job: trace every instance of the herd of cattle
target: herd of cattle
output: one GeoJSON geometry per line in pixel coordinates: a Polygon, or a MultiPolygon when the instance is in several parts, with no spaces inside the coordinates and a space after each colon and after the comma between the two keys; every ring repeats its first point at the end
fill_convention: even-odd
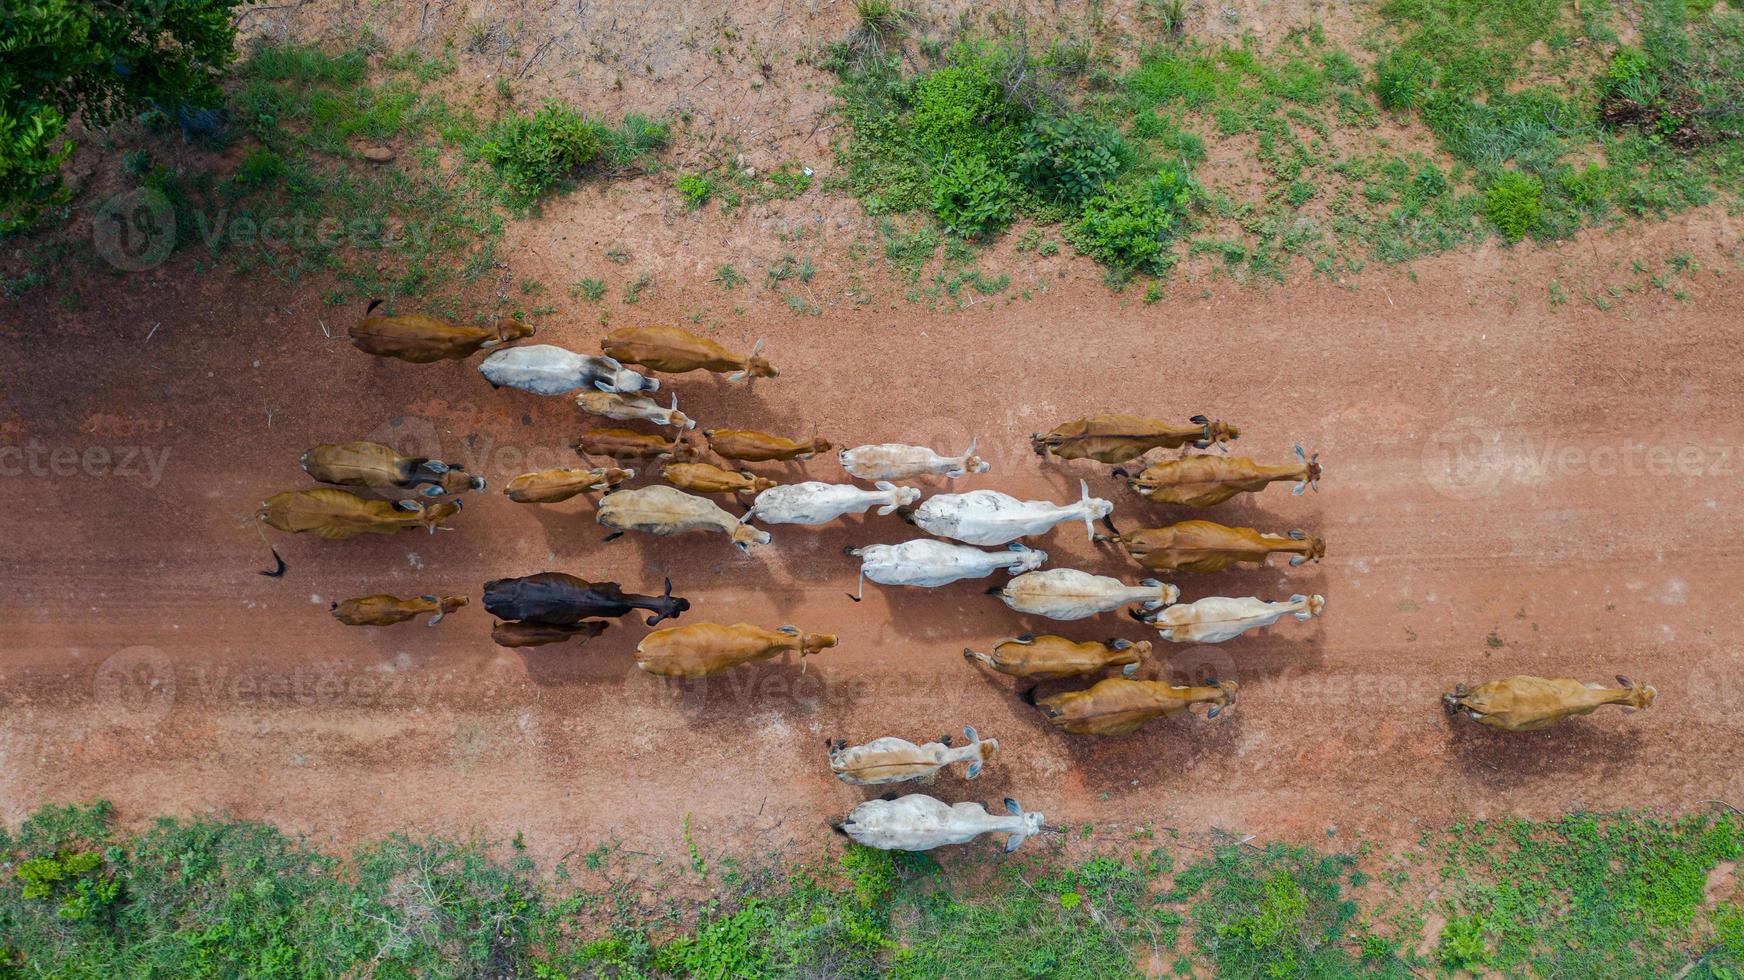
{"type": "MultiPolygon", "coordinates": [[[[610,458],[612,465],[542,470],[513,476],[504,492],[516,503],[545,504],[600,492],[595,518],[610,535],[720,532],[742,551],[769,544],[771,533],[752,525],[819,525],[853,513],[896,514],[931,537],[845,550],[860,566],[859,602],[865,584],[930,588],[1006,570],[1012,577],[987,591],[1019,613],[1067,622],[1124,610],[1171,643],[1218,643],[1291,617],[1304,622],[1323,613],[1324,597],[1299,593],[1282,600],[1213,596],[1181,604],[1177,587],[1149,577],[1134,584],[1071,568],[1042,569],[1048,555],[1022,543],[1063,523],[1082,522],[1093,541],[1118,546],[1146,571],[1200,575],[1286,553],[1292,567],[1324,556],[1324,538],[1298,529],[1279,535],[1197,519],[1126,533],[1114,527],[1112,501],[1093,497],[1081,479],[1079,499],[1062,503],[1021,500],[993,490],[932,494],[894,481],[987,473],[972,441],[960,456],[897,443],[841,449],[837,457],[847,476],[873,485],[810,481],[792,484],[706,462],[687,434],[698,422],[648,397],[662,382],[629,366],[674,375],[701,370],[736,380],[778,376],[757,345],[744,357],[677,327],[631,327],[613,331],[593,357],[546,344],[505,346],[534,334],[533,327],[511,320],[471,327],[421,315],[377,315],[373,304],[349,336],[366,353],[420,364],[490,351],[478,368],[489,384],[550,396],[569,395],[584,413],[673,429],[671,437],[620,427],[590,429],[574,445],[580,456],[610,458]],[[628,489],[632,459],[660,465],[664,483],[628,489]],[[721,507],[711,495],[750,500],[742,518],[721,507]]],[[[1153,647],[1150,641],[1080,641],[1057,635],[1027,634],[963,653],[967,661],[1032,684],[1023,695],[1054,728],[1077,735],[1122,735],[1205,702],[1211,719],[1236,702],[1237,684],[1212,678],[1192,687],[1134,677],[1153,647]],[[1033,683],[1098,674],[1120,668],[1087,687],[1037,699],[1033,683]]],[[[462,509],[461,495],[485,489],[485,479],[441,460],[403,456],[384,444],[354,442],[315,446],[300,461],[307,475],[330,486],[281,492],[262,502],[257,518],[277,530],[337,539],[417,528],[440,530],[462,509]],[[338,487],[414,492],[408,500],[366,497],[338,487]]],[[[1286,481],[1298,495],[1321,479],[1319,461],[1296,448],[1294,462],[1271,466],[1226,454],[1240,429],[1199,415],[1181,426],[1133,415],[1103,413],[1030,436],[1036,454],[1122,466],[1158,449],[1180,451],[1135,473],[1114,469],[1135,492],[1155,503],[1202,509],[1286,481]]],[[[668,581],[657,597],[552,571],[485,583],[483,605],[494,618],[492,639],[507,648],[595,638],[615,619],[644,610],[651,628],[690,609],[668,581]]],[[[869,847],[919,850],[1003,832],[1008,852],[1043,827],[1042,816],[1005,800],[1006,814],[917,794],[867,800],[836,828],[869,847]]],[[[637,645],[637,666],[656,675],[692,679],[789,653],[804,658],[837,645],[834,635],[744,624],[696,623],[653,630],[637,645]]],[[[1619,678],[1622,688],[1518,675],[1446,694],[1447,707],[1486,725],[1512,731],[1536,730],[1608,704],[1647,708],[1655,689],[1619,678]]],[[[967,745],[952,747],[949,736],[922,745],[887,736],[859,745],[830,742],[828,762],[837,779],[853,785],[881,785],[925,778],[958,761],[971,779],[995,757],[999,744],[966,727],[967,745]]],[[[334,603],[331,613],[347,626],[386,626],[428,614],[431,626],[469,602],[465,595],[369,596],[334,603]]],[[[701,432],[710,453],[736,463],[808,459],[835,448],[825,439],[794,440],[758,431],[712,428],[701,432]]]]}

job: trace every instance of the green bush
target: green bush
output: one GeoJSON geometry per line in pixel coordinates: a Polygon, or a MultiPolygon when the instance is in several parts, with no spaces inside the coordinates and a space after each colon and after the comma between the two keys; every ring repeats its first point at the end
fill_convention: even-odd
{"type": "Polygon", "coordinates": [[[1018,172],[1029,189],[1044,200],[1075,206],[1098,193],[1119,174],[1128,152],[1118,131],[1087,116],[1078,115],[1063,118],[1037,117],[1025,133],[1018,159],[1018,172]]]}
{"type": "Polygon", "coordinates": [[[1128,272],[1163,272],[1170,263],[1165,254],[1165,246],[1184,230],[1200,191],[1188,173],[1177,165],[1167,165],[1146,180],[1125,182],[1088,201],[1080,218],[1065,230],[1064,236],[1077,251],[1117,270],[1128,272]]]}
{"type": "Polygon", "coordinates": [[[488,130],[480,147],[480,155],[500,171],[505,181],[507,194],[512,203],[527,205],[554,185],[597,157],[602,149],[599,128],[573,109],[554,102],[547,102],[532,114],[511,116],[497,121],[488,130]]]}
{"type": "Polygon", "coordinates": [[[951,231],[965,238],[975,238],[996,230],[1009,223],[1013,216],[1016,186],[1006,174],[996,168],[982,155],[955,156],[934,170],[931,181],[934,214],[951,231]]]}
{"type": "Polygon", "coordinates": [[[0,232],[17,232],[35,223],[44,210],[67,199],[58,171],[73,149],[72,141],[64,138],[68,120],[77,113],[86,129],[94,129],[153,106],[190,131],[205,131],[217,120],[204,110],[216,109],[221,101],[216,82],[235,56],[233,10],[246,0],[186,0],[176,3],[101,3],[94,0],[19,0],[7,3],[0,22],[0,154],[0,232]]]}
{"type": "Polygon", "coordinates": [[[1433,60],[1413,51],[1401,48],[1390,50],[1375,63],[1375,93],[1382,107],[1391,110],[1417,109],[1423,105],[1440,74],[1440,68],[1433,60]]]}
{"type": "Polygon", "coordinates": [[[1485,192],[1485,214],[1507,242],[1517,242],[1537,228],[1543,217],[1543,185],[1537,177],[1517,171],[1505,170],[1498,174],[1485,192]]]}
{"type": "Polygon", "coordinates": [[[713,191],[711,182],[703,175],[691,173],[681,175],[675,179],[675,186],[687,207],[694,210],[707,202],[713,191]]]}
{"type": "Polygon", "coordinates": [[[1010,101],[994,76],[997,63],[993,57],[966,52],[958,54],[962,61],[937,70],[914,81],[910,95],[912,107],[910,125],[913,141],[922,154],[936,160],[968,154],[977,154],[1003,165],[1017,149],[1019,128],[1028,114],[1010,101]]]}

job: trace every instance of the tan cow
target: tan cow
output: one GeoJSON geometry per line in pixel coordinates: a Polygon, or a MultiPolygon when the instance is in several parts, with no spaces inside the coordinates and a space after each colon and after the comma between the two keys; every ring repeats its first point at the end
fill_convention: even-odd
{"type": "Polygon", "coordinates": [[[565,642],[571,639],[579,639],[581,646],[604,632],[610,625],[609,621],[595,619],[564,625],[524,622],[510,622],[500,621],[493,624],[491,636],[496,645],[512,648],[528,647],[565,642]]]}
{"type": "Polygon", "coordinates": [[[504,491],[510,500],[517,503],[553,503],[565,501],[585,492],[612,491],[624,482],[634,478],[636,470],[611,467],[595,467],[590,469],[555,468],[518,475],[509,482],[504,491]]]}
{"type": "Polygon", "coordinates": [[[363,533],[386,534],[423,527],[432,533],[462,508],[460,499],[426,505],[416,500],[397,500],[367,499],[334,487],[282,492],[266,499],[257,512],[258,519],[279,530],[294,533],[312,533],[330,540],[346,539],[363,533]]]}
{"type": "Polygon", "coordinates": [[[827,452],[833,447],[829,441],[817,437],[807,442],[800,442],[763,432],[750,430],[712,429],[703,431],[712,451],[724,458],[755,462],[785,460],[806,460],[819,453],[827,452]]]}
{"type": "Polygon", "coordinates": [[[646,459],[661,459],[679,462],[692,461],[700,458],[699,450],[682,436],[675,436],[670,443],[659,435],[643,433],[623,428],[600,428],[582,433],[574,447],[578,454],[604,456],[617,459],[641,458],[646,459]]]}
{"type": "Polygon", "coordinates": [[[1086,458],[1109,464],[1118,464],[1136,459],[1155,448],[1179,449],[1188,446],[1200,449],[1239,438],[1240,431],[1237,427],[1199,415],[1193,416],[1190,425],[1174,425],[1160,420],[1134,415],[1105,413],[1065,423],[1046,433],[1031,434],[1032,446],[1038,455],[1052,454],[1066,460],[1086,458]]]}
{"type": "Polygon", "coordinates": [[[687,494],[670,486],[650,486],[631,490],[619,490],[602,498],[596,515],[598,523],[614,530],[605,540],[614,540],[624,532],[633,530],[658,536],[666,536],[689,532],[716,531],[728,534],[738,548],[746,552],[752,544],[768,544],[770,535],[745,523],[706,498],[687,494]]]}
{"type": "Polygon", "coordinates": [[[777,481],[756,475],[746,470],[733,471],[705,463],[683,463],[664,466],[662,477],[677,487],[694,493],[707,494],[743,494],[753,496],[778,485],[777,481]]]}
{"type": "Polygon", "coordinates": [[[403,622],[425,613],[434,613],[425,625],[434,626],[448,614],[468,605],[467,596],[441,596],[429,594],[409,599],[401,599],[385,593],[331,603],[332,616],[348,626],[387,626],[403,622]]]}
{"type": "Polygon", "coordinates": [[[770,659],[785,653],[795,653],[802,659],[838,645],[835,635],[803,633],[791,625],[769,630],[743,623],[730,626],[711,623],[700,623],[657,630],[647,635],[637,646],[638,666],[648,672],[665,676],[694,678],[712,675],[741,664],[770,659]]]}
{"type": "Polygon", "coordinates": [[[680,374],[698,370],[728,374],[728,381],[738,381],[750,377],[774,378],[778,373],[760,353],[764,342],[757,340],[748,356],[735,355],[716,342],[674,326],[635,326],[616,329],[602,340],[602,352],[624,363],[640,365],[662,373],[680,374]]]}
{"type": "Polygon", "coordinates": [[[1206,716],[1213,719],[1235,702],[1238,684],[1208,679],[1205,686],[1173,686],[1163,682],[1114,677],[1105,679],[1085,690],[1065,692],[1036,700],[1033,687],[1024,693],[1024,700],[1040,709],[1054,727],[1073,734],[1122,735],[1129,734],[1155,718],[1182,713],[1196,703],[1204,702],[1212,705],[1206,716]]]}
{"type": "Polygon", "coordinates": [[[1645,709],[1652,705],[1657,694],[1654,687],[1634,683],[1622,675],[1615,678],[1622,687],[1612,688],[1568,678],[1547,678],[1519,675],[1469,688],[1462,683],[1443,698],[1447,707],[1485,725],[1510,731],[1534,731],[1547,728],[1566,718],[1590,714],[1606,704],[1622,705],[1626,710],[1645,709]]]}
{"type": "Polygon", "coordinates": [[[1242,492],[1261,492],[1272,482],[1292,481],[1296,484],[1291,493],[1299,495],[1310,486],[1316,489],[1322,472],[1316,456],[1309,458],[1296,446],[1297,463],[1274,466],[1258,464],[1246,457],[1227,457],[1204,454],[1156,463],[1128,479],[1129,487],[1154,502],[1194,507],[1207,507],[1223,502],[1242,492]]]}
{"type": "Polygon", "coordinates": [[[650,398],[642,395],[592,390],[583,391],[575,396],[575,403],[581,411],[621,421],[648,421],[654,424],[689,430],[698,424],[677,409],[677,392],[672,393],[669,407],[661,407],[650,398]]]}
{"type": "Polygon", "coordinates": [[[1048,680],[1093,673],[1109,667],[1120,666],[1124,675],[1131,676],[1153,647],[1149,641],[1135,642],[1119,638],[1102,641],[1075,641],[1056,635],[1025,634],[1015,638],[998,641],[988,654],[966,649],[962,652],[966,660],[980,662],[994,670],[1014,677],[1036,680],[1048,680]]]}
{"type": "Polygon", "coordinates": [[[981,740],[973,726],[965,726],[964,733],[970,742],[962,747],[951,747],[951,735],[944,735],[937,741],[920,745],[895,737],[879,737],[864,745],[848,746],[845,740],[826,741],[831,769],[838,780],[851,785],[882,785],[931,777],[946,766],[959,761],[969,762],[964,778],[974,780],[984,766],[996,757],[999,747],[997,739],[981,740]]]}
{"type": "Polygon", "coordinates": [[[1325,551],[1324,538],[1294,529],[1286,535],[1263,533],[1247,527],[1230,527],[1205,520],[1189,520],[1163,527],[1110,535],[1097,534],[1093,540],[1118,544],[1143,567],[1150,570],[1207,573],[1223,571],[1240,562],[1263,564],[1271,553],[1290,553],[1292,566],[1321,558],[1325,551]]]}
{"type": "Polygon", "coordinates": [[[463,467],[423,457],[403,457],[389,446],[369,441],[356,441],[340,444],[321,444],[307,451],[300,459],[301,468],[313,478],[324,483],[385,489],[419,490],[424,497],[483,490],[487,484],[483,477],[469,475],[463,467]]]}
{"type": "Polygon", "coordinates": [[[446,359],[463,359],[478,351],[535,335],[534,326],[510,319],[502,319],[486,326],[456,324],[421,314],[373,315],[373,311],[384,301],[375,300],[370,303],[362,320],[349,329],[350,342],[361,351],[377,356],[395,358],[415,363],[428,363],[446,359]]]}

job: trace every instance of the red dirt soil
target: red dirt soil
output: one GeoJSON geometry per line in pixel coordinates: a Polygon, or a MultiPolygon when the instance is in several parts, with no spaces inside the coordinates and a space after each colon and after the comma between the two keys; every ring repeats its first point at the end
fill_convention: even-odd
{"type": "MultiPolygon", "coordinates": [[[[1057,735],[1018,699],[1018,683],[965,664],[960,650],[1035,629],[1084,638],[1156,636],[1123,616],[1056,625],[1015,616],[974,581],[929,591],[868,587],[864,604],[850,602],[856,567],[843,546],[904,540],[916,532],[893,516],[772,530],[774,544],[743,557],[718,535],[602,542],[590,501],[516,506],[499,491],[517,471],[571,462],[568,441],[593,422],[562,400],[489,389],[471,362],[411,365],[361,355],[316,300],[195,278],[184,260],[118,282],[92,311],[69,313],[40,300],[4,311],[2,444],[71,449],[36,476],[13,454],[0,487],[9,530],[0,537],[0,818],[14,823],[42,803],[108,797],[126,820],[218,810],[345,842],[398,830],[525,835],[541,858],[617,837],[633,848],[679,854],[682,818],[711,851],[815,844],[865,793],[830,778],[824,739],[929,738],[972,724],[1005,750],[975,783],[949,773],[923,789],[948,800],[1014,798],[1060,825],[1088,822],[1120,835],[1139,824],[1312,840],[1328,830],[1398,841],[1453,818],[1647,806],[1678,810],[1744,794],[1737,758],[1744,715],[1735,639],[1744,466],[1744,301],[1727,279],[1704,273],[1686,301],[1638,299],[1631,318],[1535,300],[1549,277],[1623,243],[1596,235],[1559,251],[1485,252],[1418,263],[1416,281],[1371,276],[1360,291],[1320,283],[1180,296],[1147,306],[1078,280],[1032,301],[932,316],[915,307],[795,317],[772,303],[716,334],[741,350],[760,336],[783,376],[745,387],[694,375],[671,380],[685,410],[707,426],[751,427],[851,444],[901,439],[957,452],[973,435],[994,469],[956,485],[1065,501],[1084,477],[1127,529],[1195,516],[1278,531],[1307,527],[1329,540],[1323,564],[1176,579],[1186,601],[1208,595],[1324,593],[1325,617],[1208,647],[1159,646],[1166,674],[1239,680],[1240,704],[1215,722],[1198,713],[1104,740],[1057,735]],[[483,580],[546,568],[657,592],[664,575],[694,604],[681,622],[789,623],[842,638],[808,665],[767,663],[687,686],[647,676],[632,665],[641,622],[627,618],[586,648],[497,649],[477,597],[483,580]],[[1283,486],[1195,514],[1147,505],[1099,466],[1034,457],[1027,434],[1098,409],[1226,419],[1244,428],[1236,453],[1282,463],[1296,442],[1322,455],[1322,492],[1293,498],[1283,486]],[[290,571],[275,581],[249,515],[267,494],[312,485],[296,461],[314,443],[370,437],[466,463],[490,479],[446,532],[332,542],[272,533],[290,571]],[[1619,672],[1658,686],[1658,706],[1629,716],[1612,709],[1544,733],[1508,736],[1445,718],[1438,696],[1452,686],[1516,673],[1608,680],[1619,672]],[[327,603],[362,594],[470,593],[474,604],[435,627],[342,628],[327,603]]],[[[1632,235],[1628,248],[1729,253],[1739,239],[1724,215],[1704,214],[1632,235]]],[[[1138,568],[1068,524],[1034,542],[1059,566],[1141,578],[1138,568]]],[[[671,323],[713,286],[682,282],[632,312],[671,323]]],[[[579,317],[542,328],[537,340],[593,351],[602,329],[579,317]]],[[[753,467],[781,478],[845,479],[833,459],[753,467]]],[[[561,262],[516,251],[511,263],[561,262]]]]}

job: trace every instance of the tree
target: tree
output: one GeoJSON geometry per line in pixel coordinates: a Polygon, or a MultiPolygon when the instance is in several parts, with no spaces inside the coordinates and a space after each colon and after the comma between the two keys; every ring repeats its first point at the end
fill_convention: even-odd
{"type": "Polygon", "coordinates": [[[44,209],[66,200],[59,169],[74,149],[67,128],[75,114],[88,131],[133,113],[155,107],[187,129],[219,103],[218,79],[235,57],[233,9],[252,0],[0,0],[0,231],[13,232],[33,225],[44,209]]]}

